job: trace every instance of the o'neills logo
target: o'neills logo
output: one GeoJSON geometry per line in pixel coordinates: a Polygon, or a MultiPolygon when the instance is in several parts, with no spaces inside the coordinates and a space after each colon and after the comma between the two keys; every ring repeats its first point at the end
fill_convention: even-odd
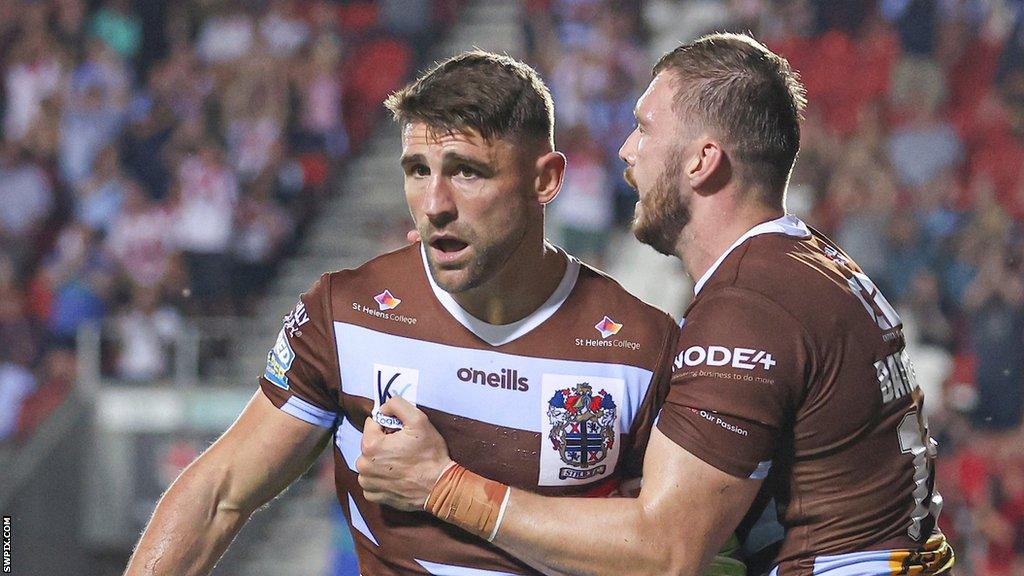
{"type": "Polygon", "coordinates": [[[486,385],[497,388],[519,391],[527,391],[529,386],[527,377],[520,377],[518,371],[514,369],[501,369],[499,373],[487,372],[470,368],[460,368],[457,372],[458,379],[464,382],[470,382],[482,385],[486,385]]]}

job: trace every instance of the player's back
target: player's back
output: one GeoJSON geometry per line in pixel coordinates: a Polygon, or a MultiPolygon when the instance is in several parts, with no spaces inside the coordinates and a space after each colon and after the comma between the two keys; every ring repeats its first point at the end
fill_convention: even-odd
{"type": "MultiPolygon", "coordinates": [[[[788,226],[747,238],[724,258],[702,285],[686,316],[669,404],[697,411],[696,422],[714,432],[709,440],[729,447],[721,454],[693,446],[698,456],[732,474],[765,477],[765,494],[774,498],[786,536],[776,560],[779,575],[888,573],[889,567],[899,568],[909,556],[907,550],[921,550],[933,532],[940,499],[933,491],[934,453],[920,414],[922,398],[914,380],[898,315],[856,265],[831,242],[794,219],[788,226]]],[[[672,410],[660,427],[676,439],[688,417],[672,410]]],[[[679,444],[691,449],[685,437],[679,444]]]]}
{"type": "Polygon", "coordinates": [[[924,400],[907,353],[899,316],[873,284],[845,254],[825,238],[819,235],[786,247],[789,238],[774,236],[755,242],[747,256],[760,264],[743,271],[736,285],[759,284],[805,328],[814,352],[808,385],[795,416],[788,453],[790,471],[778,470],[776,492],[789,533],[779,559],[792,561],[794,568],[807,563],[806,550],[815,550],[818,571],[830,562],[826,557],[852,550],[894,550],[917,549],[932,535],[941,502],[934,490],[934,454],[921,412],[924,400]],[[778,254],[784,254],[785,262],[779,265],[778,254]]]}
{"type": "Polygon", "coordinates": [[[263,378],[263,388],[278,406],[308,406],[337,420],[335,459],[337,493],[352,529],[363,574],[532,574],[528,567],[502,551],[424,513],[405,513],[365,501],[355,471],[364,419],[390,394],[399,394],[419,405],[446,440],[452,457],[474,472],[516,487],[551,495],[604,495],[614,490],[622,478],[638,476],[656,406],[667,392],[668,362],[675,343],[675,326],[670,317],[635,299],[610,279],[570,258],[562,282],[542,308],[520,321],[503,327],[486,324],[469,315],[429,279],[417,245],[377,258],[359,268],[325,275],[302,300],[310,321],[292,338],[285,322],[283,356],[317,358],[298,371],[291,365],[285,370],[316,385],[263,378]]]}

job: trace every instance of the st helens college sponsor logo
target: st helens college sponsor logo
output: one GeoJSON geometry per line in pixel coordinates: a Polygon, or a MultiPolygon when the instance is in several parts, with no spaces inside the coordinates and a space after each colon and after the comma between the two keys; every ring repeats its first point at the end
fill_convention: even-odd
{"type": "Polygon", "coordinates": [[[625,348],[631,350],[637,350],[641,347],[640,343],[621,338],[615,338],[623,329],[625,324],[617,322],[608,315],[604,315],[602,319],[594,325],[594,329],[599,333],[601,339],[595,338],[575,338],[575,345],[585,347],[610,348],[625,348]]]}
{"type": "Polygon", "coordinates": [[[410,325],[415,325],[419,319],[407,315],[391,312],[400,306],[403,300],[392,293],[389,289],[385,289],[381,293],[377,294],[372,297],[375,307],[357,302],[352,302],[352,309],[381,319],[404,323],[410,325]]]}

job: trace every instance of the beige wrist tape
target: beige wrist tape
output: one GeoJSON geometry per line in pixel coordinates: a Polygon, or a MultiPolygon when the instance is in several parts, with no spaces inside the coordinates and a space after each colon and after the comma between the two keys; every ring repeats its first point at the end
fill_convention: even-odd
{"type": "Polygon", "coordinates": [[[502,483],[487,479],[472,472],[457,464],[452,464],[442,473],[425,502],[424,509],[442,520],[452,524],[490,541],[495,537],[507,502],[510,488],[502,483]]]}

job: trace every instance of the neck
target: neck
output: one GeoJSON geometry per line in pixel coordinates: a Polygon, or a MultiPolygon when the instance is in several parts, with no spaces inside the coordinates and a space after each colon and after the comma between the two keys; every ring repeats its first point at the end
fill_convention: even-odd
{"type": "Polygon", "coordinates": [[[695,282],[704,275],[721,255],[747,231],[761,223],[776,219],[784,215],[784,210],[770,207],[757,202],[737,201],[737,194],[729,198],[724,198],[725,202],[714,205],[714,197],[709,198],[711,205],[693,206],[691,221],[683,230],[677,243],[675,252],[682,262],[689,276],[695,282]]]}
{"type": "Polygon", "coordinates": [[[508,324],[521,320],[537,310],[553,293],[563,278],[568,260],[551,245],[539,238],[527,247],[525,242],[506,262],[499,274],[481,286],[452,295],[456,302],[473,316],[489,324],[500,325],[508,324]]]}

